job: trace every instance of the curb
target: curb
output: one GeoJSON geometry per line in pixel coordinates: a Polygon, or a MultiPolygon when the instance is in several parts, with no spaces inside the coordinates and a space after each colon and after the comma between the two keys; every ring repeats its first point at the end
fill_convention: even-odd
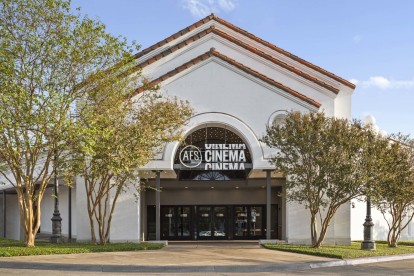
{"type": "Polygon", "coordinates": [[[382,262],[395,261],[399,261],[403,260],[414,259],[414,254],[405,254],[401,255],[381,256],[363,258],[355,259],[348,259],[344,260],[332,261],[317,263],[311,263],[310,266],[311,269],[318,268],[330,267],[343,266],[356,265],[374,263],[382,262]]]}
{"type": "Polygon", "coordinates": [[[207,273],[228,273],[232,272],[241,273],[252,273],[281,271],[306,270],[310,270],[310,263],[273,264],[249,265],[244,266],[228,265],[214,265],[190,266],[186,265],[182,266],[162,265],[155,266],[145,265],[110,265],[78,264],[50,263],[18,262],[0,262],[0,268],[4,268],[24,270],[41,270],[56,271],[79,272],[96,272],[119,273],[126,272],[149,273],[198,273],[202,272],[207,273]]]}

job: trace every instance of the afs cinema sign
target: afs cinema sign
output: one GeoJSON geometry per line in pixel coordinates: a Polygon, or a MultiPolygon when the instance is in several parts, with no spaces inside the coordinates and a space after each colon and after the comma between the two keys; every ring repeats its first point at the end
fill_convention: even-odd
{"type": "Polygon", "coordinates": [[[194,168],[205,170],[245,170],[245,165],[247,161],[246,156],[246,151],[247,149],[245,144],[204,144],[204,149],[201,149],[193,145],[189,145],[183,148],[180,152],[179,158],[181,165],[190,169],[194,168]]]}

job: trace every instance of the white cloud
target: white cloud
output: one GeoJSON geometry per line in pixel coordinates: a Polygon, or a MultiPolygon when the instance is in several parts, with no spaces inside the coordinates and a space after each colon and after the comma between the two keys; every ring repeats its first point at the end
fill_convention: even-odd
{"type": "Polygon", "coordinates": [[[236,1],[232,0],[218,0],[218,4],[220,7],[222,9],[226,11],[233,11],[231,10],[235,9],[236,5],[236,1]]]}
{"type": "Polygon", "coordinates": [[[235,9],[237,4],[238,0],[182,0],[181,3],[182,8],[189,10],[191,14],[195,17],[199,18],[204,17],[212,13],[217,12],[221,10],[229,12],[235,9]]]}
{"type": "Polygon", "coordinates": [[[386,78],[382,76],[372,76],[374,77],[370,77],[367,81],[363,81],[362,84],[363,86],[368,87],[376,87],[384,90],[387,89],[391,88],[391,81],[386,78]]]}
{"type": "Polygon", "coordinates": [[[399,80],[389,79],[385,77],[381,76],[373,76],[368,78],[368,80],[365,80],[361,81],[356,79],[352,79],[349,81],[364,88],[377,88],[382,90],[395,89],[413,89],[414,87],[414,78],[410,80],[399,80]]]}
{"type": "Polygon", "coordinates": [[[356,79],[354,78],[353,78],[349,80],[350,82],[356,85],[360,82],[356,79]]]}

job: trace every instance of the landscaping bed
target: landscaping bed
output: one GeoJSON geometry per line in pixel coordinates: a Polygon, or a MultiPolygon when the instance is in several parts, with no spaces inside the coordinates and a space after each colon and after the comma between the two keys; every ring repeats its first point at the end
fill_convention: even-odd
{"type": "Polygon", "coordinates": [[[400,242],[397,248],[389,248],[386,242],[380,241],[376,243],[377,250],[373,251],[369,251],[361,250],[361,242],[352,242],[351,245],[347,245],[339,246],[341,245],[331,246],[324,246],[318,249],[305,245],[279,244],[263,244],[263,247],[269,249],[282,251],[295,253],[312,255],[331,258],[344,259],[349,259],[365,257],[378,256],[394,255],[414,253],[414,241],[404,241],[400,242]]]}
{"type": "Polygon", "coordinates": [[[29,248],[24,246],[23,242],[19,241],[4,239],[0,239],[0,257],[24,256],[37,255],[66,254],[86,253],[103,252],[129,251],[150,250],[162,249],[165,245],[154,243],[111,243],[104,245],[98,245],[90,243],[78,243],[74,242],[72,243],[52,244],[48,242],[36,242],[35,247],[29,248]]]}

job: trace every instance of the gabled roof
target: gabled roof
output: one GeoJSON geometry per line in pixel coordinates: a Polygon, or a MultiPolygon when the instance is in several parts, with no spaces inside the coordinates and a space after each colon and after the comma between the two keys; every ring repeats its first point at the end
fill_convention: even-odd
{"type": "Polygon", "coordinates": [[[339,82],[355,90],[355,85],[352,83],[324,69],[298,57],[289,52],[282,49],[273,44],[266,41],[234,25],[218,17],[214,13],[208,16],[185,28],[161,41],[143,50],[135,55],[136,59],[137,58],[141,57],[150,52],[188,33],[202,25],[212,20],[214,20],[219,23],[257,42],[294,60],[306,66],[339,82]]]}
{"type": "Polygon", "coordinates": [[[339,92],[339,89],[328,84],[302,71],[297,68],[277,59],[272,56],[233,37],[219,30],[215,26],[211,26],[206,29],[201,31],[181,42],[150,58],[138,64],[137,67],[143,68],[172,53],[200,39],[208,34],[212,33],[217,35],[232,42],[257,55],[270,61],[275,64],[292,72],[298,75],[323,87],[336,94],[339,92]]]}
{"type": "MultiPolygon", "coordinates": [[[[145,87],[151,86],[155,86],[162,82],[191,67],[203,61],[213,57],[216,57],[259,79],[273,86],[278,88],[299,99],[317,108],[318,108],[322,105],[320,103],[280,83],[232,59],[227,56],[220,53],[212,47],[209,51],[187,62],[163,75],[152,81],[145,87]]],[[[139,87],[132,96],[136,95],[146,90],[144,87],[139,87]]]]}

